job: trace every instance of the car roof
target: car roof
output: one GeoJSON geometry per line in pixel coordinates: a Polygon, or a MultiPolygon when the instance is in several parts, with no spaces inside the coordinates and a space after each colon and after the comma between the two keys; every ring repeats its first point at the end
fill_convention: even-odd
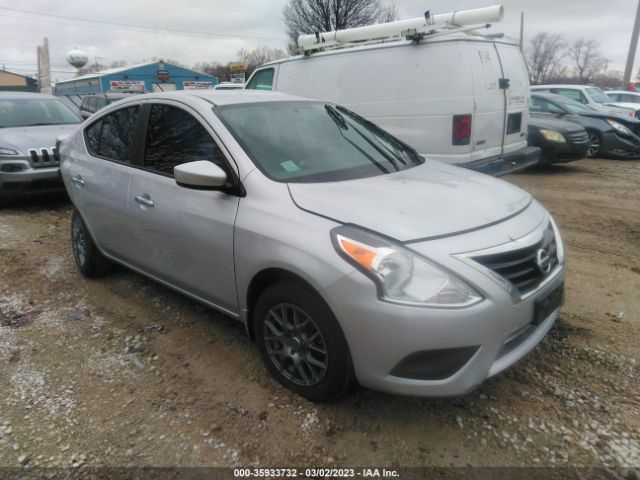
{"type": "Polygon", "coordinates": [[[53,95],[44,94],[31,92],[4,91],[0,91],[0,100],[13,99],[25,99],[32,98],[36,99],[41,98],[53,99],[57,99],[57,97],[53,95]]]}
{"type": "Polygon", "coordinates": [[[237,92],[210,90],[184,90],[175,92],[163,92],[144,94],[144,100],[163,99],[174,99],[180,101],[186,96],[203,99],[216,106],[220,106],[237,104],[258,103],[290,101],[313,101],[313,99],[306,98],[275,92],[268,91],[242,90],[237,92]]]}
{"type": "Polygon", "coordinates": [[[581,103],[562,95],[552,93],[542,92],[532,92],[532,95],[551,101],[555,101],[560,103],[564,103],[573,104],[581,107],[585,107],[585,105],[581,103]]]}
{"type": "Polygon", "coordinates": [[[567,84],[551,84],[547,85],[537,85],[529,87],[533,90],[534,89],[562,88],[571,89],[580,89],[580,90],[588,88],[600,88],[594,85],[587,85],[567,84]]]}

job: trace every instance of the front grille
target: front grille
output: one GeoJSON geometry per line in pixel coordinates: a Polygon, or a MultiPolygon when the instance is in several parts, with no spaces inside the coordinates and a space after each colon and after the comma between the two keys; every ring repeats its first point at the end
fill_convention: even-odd
{"type": "Polygon", "coordinates": [[[589,139],[588,135],[586,131],[580,131],[576,132],[570,132],[567,134],[567,138],[570,142],[575,143],[587,143],[589,139]]]}
{"type": "Polygon", "coordinates": [[[30,156],[30,160],[33,168],[48,167],[58,165],[60,160],[58,150],[55,146],[54,148],[49,148],[29,149],[28,152],[30,156]]]}
{"type": "Polygon", "coordinates": [[[520,294],[524,295],[536,289],[554,269],[558,264],[556,239],[553,229],[550,224],[542,239],[535,244],[524,248],[493,254],[473,257],[474,260],[497,274],[515,286],[520,294]],[[548,263],[544,260],[548,257],[548,263]]]}

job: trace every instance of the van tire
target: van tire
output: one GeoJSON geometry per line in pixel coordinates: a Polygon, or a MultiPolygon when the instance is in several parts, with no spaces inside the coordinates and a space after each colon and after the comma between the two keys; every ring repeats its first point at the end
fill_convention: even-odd
{"type": "Polygon", "coordinates": [[[109,272],[112,266],[111,262],[100,253],[86,225],[77,209],[73,210],[71,225],[71,238],[72,250],[75,262],[78,269],[83,276],[90,278],[97,278],[102,276],[109,272]]]}
{"type": "Polygon", "coordinates": [[[258,350],[269,372],[285,387],[313,402],[327,402],[345,393],[354,382],[353,366],[345,337],[335,317],[328,306],[320,296],[309,288],[290,282],[281,282],[268,287],[259,297],[253,315],[254,329],[258,350]]]}

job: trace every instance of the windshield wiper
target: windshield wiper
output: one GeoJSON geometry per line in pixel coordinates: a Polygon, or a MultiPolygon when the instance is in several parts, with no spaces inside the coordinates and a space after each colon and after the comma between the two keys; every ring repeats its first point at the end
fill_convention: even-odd
{"type": "Polygon", "coordinates": [[[348,130],[348,125],[346,121],[342,115],[333,107],[330,105],[325,105],[325,109],[330,116],[340,128],[347,130],[348,130]]]}
{"type": "Polygon", "coordinates": [[[338,130],[342,137],[348,142],[377,167],[381,171],[386,174],[390,173],[381,163],[376,160],[355,143],[344,135],[343,130],[348,130],[349,128],[347,122],[341,114],[335,110],[335,108],[329,105],[325,105],[325,109],[331,118],[338,127],[338,130]]]}

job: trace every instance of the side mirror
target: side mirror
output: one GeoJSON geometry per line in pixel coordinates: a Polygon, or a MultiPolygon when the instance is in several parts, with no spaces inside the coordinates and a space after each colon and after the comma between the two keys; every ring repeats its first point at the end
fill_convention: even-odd
{"type": "Polygon", "coordinates": [[[553,114],[554,115],[562,116],[565,115],[566,112],[560,109],[550,109],[549,113],[553,114]]]}
{"type": "Polygon", "coordinates": [[[183,187],[199,189],[218,189],[227,185],[227,174],[218,166],[211,161],[203,160],[201,161],[195,161],[179,165],[174,168],[174,177],[177,184],[183,187]]]}

